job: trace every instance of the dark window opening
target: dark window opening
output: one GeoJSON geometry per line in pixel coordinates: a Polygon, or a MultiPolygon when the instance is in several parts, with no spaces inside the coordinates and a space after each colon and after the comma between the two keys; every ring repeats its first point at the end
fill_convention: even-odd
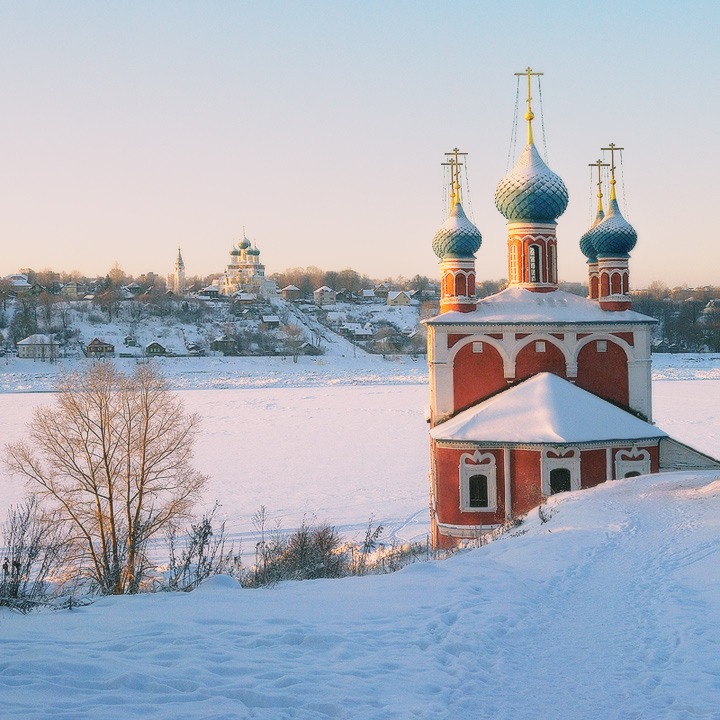
{"type": "Polygon", "coordinates": [[[550,471],[550,490],[552,494],[569,491],[571,490],[571,474],[569,469],[565,468],[557,468],[550,471]]]}
{"type": "Polygon", "coordinates": [[[540,248],[536,245],[529,246],[529,282],[540,282],[540,248]]]}
{"type": "Polygon", "coordinates": [[[641,473],[637,471],[628,471],[630,472],[625,473],[624,478],[636,477],[641,475],[641,473]]]}
{"type": "Polygon", "coordinates": [[[483,475],[474,475],[469,478],[469,507],[489,507],[488,486],[487,476],[483,475]]]}

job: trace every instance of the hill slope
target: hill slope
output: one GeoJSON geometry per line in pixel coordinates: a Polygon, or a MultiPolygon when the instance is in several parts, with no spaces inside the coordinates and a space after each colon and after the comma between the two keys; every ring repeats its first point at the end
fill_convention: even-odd
{"type": "Polygon", "coordinates": [[[226,578],[216,578],[193,594],[106,598],[86,608],[56,614],[2,615],[3,654],[0,663],[0,689],[4,717],[29,718],[371,718],[489,717],[496,718],[717,718],[720,701],[720,476],[710,473],[676,474],[616,481],[594,489],[550,498],[544,524],[536,513],[505,539],[441,562],[421,563],[394,575],[296,583],[259,591],[242,590],[226,578]]]}

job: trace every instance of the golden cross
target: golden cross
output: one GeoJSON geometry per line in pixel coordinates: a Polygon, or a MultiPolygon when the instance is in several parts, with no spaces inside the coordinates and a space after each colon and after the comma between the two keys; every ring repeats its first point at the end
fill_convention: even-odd
{"type": "Polygon", "coordinates": [[[625,149],[621,147],[617,147],[614,143],[609,143],[608,147],[601,148],[601,150],[606,151],[610,151],[611,155],[610,169],[611,177],[610,181],[611,189],[611,200],[616,199],[615,192],[615,171],[616,169],[614,157],[616,151],[621,151],[625,149]]]}
{"type": "Polygon", "coordinates": [[[442,163],[443,166],[449,166],[451,169],[451,189],[450,193],[451,209],[461,201],[460,190],[460,167],[464,166],[459,160],[461,156],[465,156],[469,153],[459,151],[459,148],[455,147],[451,152],[444,153],[446,157],[451,158],[446,162],[442,163]]]}
{"type": "Polygon", "coordinates": [[[531,121],[535,118],[531,108],[531,76],[541,76],[544,74],[540,72],[533,72],[529,65],[524,72],[516,73],[515,76],[520,76],[527,75],[527,110],[525,118],[528,122],[528,142],[529,144],[533,142],[532,129],[531,121]]]}
{"type": "Polygon", "coordinates": [[[611,166],[607,163],[603,163],[599,158],[596,162],[588,164],[591,167],[597,167],[598,177],[597,186],[598,184],[598,197],[600,198],[602,197],[601,186],[601,168],[611,166]]]}

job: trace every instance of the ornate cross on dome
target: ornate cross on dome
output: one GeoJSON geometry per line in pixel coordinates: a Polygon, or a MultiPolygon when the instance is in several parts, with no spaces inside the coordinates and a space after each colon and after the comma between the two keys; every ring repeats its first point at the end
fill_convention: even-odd
{"type": "Polygon", "coordinates": [[[451,210],[457,204],[461,202],[460,177],[460,168],[464,165],[459,160],[461,156],[465,156],[469,153],[459,151],[459,148],[455,147],[452,151],[444,153],[446,157],[451,158],[446,162],[442,163],[443,166],[450,166],[451,178],[450,198],[451,210]]]}
{"type": "Polygon", "coordinates": [[[597,167],[598,178],[597,182],[598,190],[598,211],[602,211],[602,189],[601,168],[611,166],[607,163],[603,163],[599,158],[596,162],[588,164],[591,167],[597,167]]]}
{"type": "Polygon", "coordinates": [[[611,187],[610,200],[616,200],[615,186],[616,182],[615,177],[615,173],[616,167],[614,158],[616,150],[618,152],[625,149],[621,147],[617,147],[614,143],[610,143],[608,147],[600,148],[604,151],[609,151],[611,155],[610,170],[611,175],[610,184],[611,187]]]}
{"type": "Polygon", "coordinates": [[[525,117],[528,123],[528,144],[533,144],[532,124],[531,124],[534,117],[531,107],[531,76],[541,76],[544,74],[540,72],[533,72],[531,67],[528,66],[524,72],[516,73],[514,75],[519,77],[525,75],[527,76],[527,110],[525,117]]]}

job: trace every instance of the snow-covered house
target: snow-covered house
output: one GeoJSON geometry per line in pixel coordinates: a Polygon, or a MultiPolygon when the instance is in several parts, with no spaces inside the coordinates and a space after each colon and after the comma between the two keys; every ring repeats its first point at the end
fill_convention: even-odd
{"type": "Polygon", "coordinates": [[[261,321],[263,329],[267,330],[274,329],[278,329],[280,326],[280,320],[279,316],[275,315],[261,315],[261,321]]]}
{"type": "Polygon", "coordinates": [[[313,291],[313,300],[315,304],[319,306],[336,304],[336,291],[327,286],[323,286],[313,291]]]}
{"type": "Polygon", "coordinates": [[[168,354],[168,349],[157,341],[153,341],[145,346],[145,351],[146,355],[151,356],[163,356],[168,354]]]}
{"type": "Polygon", "coordinates": [[[52,360],[58,358],[59,343],[48,336],[43,334],[34,334],[16,343],[19,358],[23,358],[48,360],[52,360]]]}
{"type": "Polygon", "coordinates": [[[388,291],[387,297],[386,304],[390,306],[409,306],[411,303],[411,298],[409,294],[405,291],[388,291]]]}
{"type": "Polygon", "coordinates": [[[87,356],[92,357],[105,357],[114,355],[115,351],[114,345],[106,341],[100,339],[96,337],[88,343],[85,349],[87,356]]]}
{"type": "Polygon", "coordinates": [[[622,216],[615,194],[615,153],[612,149],[610,200],[579,244],[588,259],[590,296],[585,298],[558,290],[556,222],[568,204],[568,192],[562,180],[546,166],[535,147],[532,134],[532,113],[528,110],[528,142],[518,162],[496,187],[496,206],[508,223],[508,288],[478,301],[475,292],[475,254],[483,241],[480,232],[465,215],[461,202],[458,157],[451,164],[451,212],[433,240],[433,248],[440,260],[441,286],[440,315],[427,321],[431,439],[431,527],[434,546],[449,546],[539,505],[547,494],[589,487],[605,481],[678,467],[720,467],[720,463],[672,440],[652,423],[651,388],[651,334],[656,319],[631,311],[628,259],[638,236],[622,216]]]}
{"type": "Polygon", "coordinates": [[[282,288],[281,293],[282,297],[287,301],[292,301],[299,300],[302,294],[300,288],[292,284],[282,288]]]}

